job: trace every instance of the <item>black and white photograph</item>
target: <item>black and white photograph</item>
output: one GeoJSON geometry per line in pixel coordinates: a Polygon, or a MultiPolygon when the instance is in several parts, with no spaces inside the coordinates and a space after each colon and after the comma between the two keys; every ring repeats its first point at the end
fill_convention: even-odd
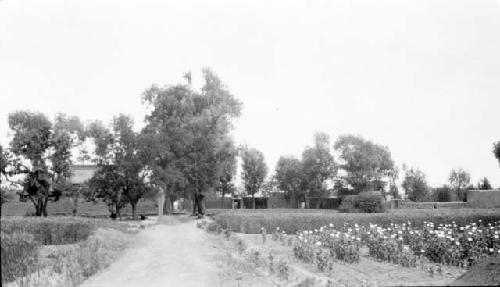
{"type": "Polygon", "coordinates": [[[0,0],[0,95],[1,287],[284,287],[469,286],[500,286],[500,0],[4,0],[0,0]]]}

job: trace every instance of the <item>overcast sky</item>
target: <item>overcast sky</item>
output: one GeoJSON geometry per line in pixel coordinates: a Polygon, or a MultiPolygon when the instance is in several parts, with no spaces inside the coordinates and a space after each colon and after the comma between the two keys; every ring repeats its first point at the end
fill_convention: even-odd
{"type": "Polygon", "coordinates": [[[255,147],[263,152],[272,171],[280,155],[300,155],[306,145],[312,144],[313,132],[320,130],[330,134],[332,142],[342,133],[358,134],[390,148],[393,158],[399,166],[403,163],[422,169],[433,186],[445,184],[451,168],[462,167],[472,173],[473,183],[486,175],[495,186],[500,186],[500,167],[492,153],[492,144],[500,138],[500,0],[406,1],[229,1],[36,1],[4,0],[0,3],[0,143],[6,146],[8,135],[7,114],[18,109],[41,111],[51,116],[58,112],[77,115],[85,120],[100,119],[107,121],[120,112],[133,115],[139,128],[145,115],[139,95],[152,84],[166,85],[181,82],[183,72],[191,70],[199,86],[201,67],[209,66],[221,77],[231,92],[244,103],[243,114],[235,124],[234,136],[237,142],[255,147]]]}

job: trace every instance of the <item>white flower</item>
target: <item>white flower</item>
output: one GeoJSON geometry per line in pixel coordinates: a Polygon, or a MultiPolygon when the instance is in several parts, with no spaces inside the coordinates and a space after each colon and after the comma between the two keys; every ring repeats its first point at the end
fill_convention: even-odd
{"type": "Polygon", "coordinates": [[[332,228],[334,227],[334,226],[331,222],[329,226],[332,228]]]}
{"type": "Polygon", "coordinates": [[[472,241],[472,237],[471,239],[469,236],[468,241],[472,241]]]}
{"type": "Polygon", "coordinates": [[[277,227],[275,228],[278,230],[281,228],[277,227]]]}
{"type": "Polygon", "coordinates": [[[459,241],[455,241],[456,246],[457,245],[460,245],[459,241]]]}
{"type": "Polygon", "coordinates": [[[317,247],[318,246],[321,246],[322,245],[320,241],[316,242],[317,247]]]}

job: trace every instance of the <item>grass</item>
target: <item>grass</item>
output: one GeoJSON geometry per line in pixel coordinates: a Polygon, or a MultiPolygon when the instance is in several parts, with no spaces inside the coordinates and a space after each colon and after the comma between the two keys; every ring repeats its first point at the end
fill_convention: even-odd
{"type": "Polygon", "coordinates": [[[115,258],[112,255],[123,249],[124,245],[121,238],[125,235],[120,231],[126,231],[127,223],[123,222],[99,219],[75,217],[49,217],[45,218],[27,217],[2,217],[0,221],[1,227],[1,253],[2,283],[9,282],[19,278],[24,278],[21,285],[35,286],[50,285],[49,282],[41,282],[41,278],[54,277],[54,272],[61,275],[64,280],[71,279],[61,286],[71,286],[76,285],[110,263],[109,259],[115,258]],[[45,249],[52,246],[54,250],[64,250],[50,255],[58,259],[51,261],[43,260],[40,251],[45,249]],[[34,277],[29,274],[38,274],[37,283],[32,283],[34,277]],[[75,248],[62,248],[67,246],[72,246],[75,248]]]}
{"type": "Polygon", "coordinates": [[[423,225],[424,221],[430,221],[437,224],[442,223],[450,223],[454,221],[459,225],[464,225],[470,222],[474,222],[480,219],[487,223],[500,220],[500,209],[460,209],[394,210],[384,213],[339,213],[334,210],[290,209],[278,209],[256,210],[245,209],[241,210],[213,210],[215,220],[224,228],[237,232],[252,234],[260,233],[261,226],[269,230],[273,230],[278,227],[288,233],[296,233],[296,231],[317,229],[331,223],[340,226],[346,223],[357,224],[366,226],[370,223],[375,223],[383,226],[387,226],[391,223],[402,223],[411,221],[413,225],[417,227],[423,225]]]}

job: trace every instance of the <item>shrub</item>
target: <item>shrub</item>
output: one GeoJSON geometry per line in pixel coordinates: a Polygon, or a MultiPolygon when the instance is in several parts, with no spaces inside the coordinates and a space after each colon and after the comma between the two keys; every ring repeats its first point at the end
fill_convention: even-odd
{"type": "Polygon", "coordinates": [[[359,210],[362,212],[369,213],[380,213],[385,211],[385,206],[383,200],[383,199],[380,195],[367,193],[359,193],[358,198],[357,197],[359,210]]]}
{"type": "Polygon", "coordinates": [[[16,278],[24,276],[35,270],[38,260],[38,249],[39,243],[35,241],[33,235],[24,232],[6,233],[2,229],[1,236],[1,267],[2,283],[14,281],[16,278]]]}
{"type": "Polygon", "coordinates": [[[358,195],[349,195],[345,197],[341,204],[339,208],[339,212],[344,213],[354,213],[358,212],[369,213],[378,213],[383,212],[387,209],[384,204],[382,196],[378,194],[372,193],[361,193],[358,195]]]}
{"type": "Polygon", "coordinates": [[[346,196],[345,196],[340,205],[338,210],[342,213],[355,213],[359,212],[358,197],[358,195],[348,195],[346,196]]]}

